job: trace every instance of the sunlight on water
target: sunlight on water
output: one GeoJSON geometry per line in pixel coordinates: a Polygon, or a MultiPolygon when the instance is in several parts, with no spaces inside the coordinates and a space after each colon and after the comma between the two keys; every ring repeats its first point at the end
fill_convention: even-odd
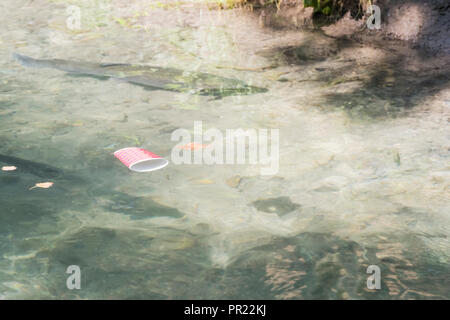
{"type": "MultiPolygon", "coordinates": [[[[238,10],[213,11],[200,4],[174,5],[166,8],[123,1],[19,1],[3,1],[0,7],[4,23],[1,30],[0,109],[0,166],[18,166],[16,171],[0,171],[0,299],[61,299],[166,298],[215,299],[227,298],[264,299],[368,299],[449,298],[450,231],[449,155],[450,137],[448,128],[450,92],[445,86],[431,97],[422,92],[403,94],[404,86],[414,82],[414,75],[396,73],[399,87],[364,87],[374,72],[373,65],[387,57],[366,49],[345,49],[324,61],[295,65],[276,54],[263,54],[269,50],[321,40],[323,35],[297,31],[281,32],[259,28],[257,17],[238,10]],[[142,147],[169,159],[174,144],[170,134],[180,127],[192,132],[195,121],[202,121],[204,129],[280,129],[279,172],[271,176],[260,175],[261,165],[172,165],[150,173],[132,173],[113,156],[114,151],[126,147],[142,147]],[[123,81],[70,75],[58,70],[25,68],[12,58],[14,52],[41,59],[65,59],[89,62],[140,64],[209,73],[270,90],[251,94],[215,97],[150,89],[123,81]],[[81,266],[83,289],[71,291],[66,288],[66,268],[71,265],[81,266]],[[367,266],[378,265],[382,271],[382,289],[374,291],[366,289],[367,266]],[[67,5],[80,2],[81,14],[80,30],[67,28],[67,5]],[[1,154],[56,167],[58,171],[27,162],[10,164],[1,154]],[[371,62],[354,70],[350,66],[357,57],[371,62]],[[29,188],[43,182],[55,182],[46,188],[29,188]]],[[[395,73],[395,64],[381,61],[379,67],[395,73]]],[[[379,80],[390,84],[386,75],[379,80]]]]}

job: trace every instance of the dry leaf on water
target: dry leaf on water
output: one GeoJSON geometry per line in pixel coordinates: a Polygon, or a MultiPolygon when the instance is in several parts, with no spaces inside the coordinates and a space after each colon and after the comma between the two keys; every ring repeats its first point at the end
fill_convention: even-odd
{"type": "Polygon", "coordinates": [[[196,180],[195,182],[198,184],[212,184],[216,183],[212,180],[208,179],[204,179],[200,180],[196,180]]]}
{"type": "Polygon", "coordinates": [[[54,183],[52,182],[44,182],[42,183],[36,183],[35,186],[32,187],[28,190],[31,190],[35,188],[48,188],[52,187],[54,183]]]}
{"type": "Polygon", "coordinates": [[[2,171],[13,171],[17,169],[17,167],[13,166],[3,166],[2,169],[2,171]]]}

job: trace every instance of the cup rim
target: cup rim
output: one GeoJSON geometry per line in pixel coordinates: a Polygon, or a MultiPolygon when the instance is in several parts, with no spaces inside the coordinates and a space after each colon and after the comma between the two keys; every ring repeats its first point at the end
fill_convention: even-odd
{"type": "Polygon", "coordinates": [[[148,172],[158,170],[163,168],[168,165],[169,161],[167,159],[161,158],[146,158],[148,159],[143,159],[135,162],[131,164],[128,168],[133,171],[136,172],[148,172]],[[153,162],[156,161],[162,162],[160,165],[152,168],[140,170],[138,169],[134,169],[133,167],[141,163],[146,162],[153,162]]]}

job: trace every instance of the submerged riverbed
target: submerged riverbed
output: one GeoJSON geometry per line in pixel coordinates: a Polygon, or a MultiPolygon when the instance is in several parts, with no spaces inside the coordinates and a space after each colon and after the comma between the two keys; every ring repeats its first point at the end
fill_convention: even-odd
{"type": "Polygon", "coordinates": [[[318,32],[263,29],[257,16],[244,10],[211,10],[202,2],[163,2],[15,0],[0,4],[3,26],[0,32],[0,153],[61,168],[62,175],[54,178],[22,168],[14,171],[0,171],[0,299],[382,299],[450,299],[450,192],[450,135],[449,128],[450,90],[447,70],[441,66],[438,58],[424,57],[421,52],[394,43],[368,44],[333,39],[318,32]],[[132,173],[113,156],[114,151],[124,147],[142,147],[169,159],[174,144],[170,134],[179,127],[192,131],[195,121],[202,121],[204,129],[279,129],[279,170],[275,175],[261,176],[259,165],[170,165],[152,173],[132,173]],[[153,90],[112,79],[104,80],[70,75],[58,70],[25,68],[12,58],[14,51],[36,58],[53,58],[106,63],[146,64],[195,72],[205,72],[269,89],[265,92],[217,99],[193,94],[153,90]],[[79,265],[82,277],[80,290],[66,289],[67,267],[71,265],[79,265]],[[381,270],[381,290],[367,289],[367,266],[376,264],[381,270]],[[67,6],[81,8],[80,29],[69,29],[67,6]],[[38,182],[55,182],[50,188],[30,188],[38,182]]]}

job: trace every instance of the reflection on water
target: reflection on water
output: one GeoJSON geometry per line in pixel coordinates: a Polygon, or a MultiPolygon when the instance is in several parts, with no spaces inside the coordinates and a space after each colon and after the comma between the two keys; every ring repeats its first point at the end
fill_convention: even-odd
{"type": "Polygon", "coordinates": [[[450,298],[449,268],[450,254],[449,180],[448,84],[442,76],[405,70],[383,49],[330,43],[322,34],[261,29],[256,18],[235,10],[211,11],[201,5],[157,7],[121,1],[79,2],[83,17],[80,31],[67,29],[66,22],[68,1],[2,1],[3,27],[0,36],[2,61],[0,71],[0,166],[17,165],[17,170],[0,172],[0,298],[136,299],[219,299],[223,298],[298,299],[421,299],[450,298]],[[173,144],[171,133],[178,128],[190,129],[200,119],[205,129],[269,128],[280,129],[280,170],[276,176],[260,176],[258,165],[172,165],[148,174],[133,173],[119,163],[111,153],[123,147],[140,146],[169,158],[173,144]],[[269,90],[219,99],[182,92],[151,90],[122,81],[70,76],[58,70],[24,68],[11,57],[14,51],[38,58],[151,65],[211,74],[269,90]],[[82,290],[69,291],[66,286],[68,265],[79,265],[82,273],[82,290]],[[380,266],[382,283],[380,291],[366,288],[368,265],[380,266]],[[320,60],[310,51],[324,43],[332,49],[319,51],[320,60]],[[41,182],[54,182],[50,189],[29,188],[41,182]],[[301,59],[293,63],[289,52],[297,52],[301,59]]]}

